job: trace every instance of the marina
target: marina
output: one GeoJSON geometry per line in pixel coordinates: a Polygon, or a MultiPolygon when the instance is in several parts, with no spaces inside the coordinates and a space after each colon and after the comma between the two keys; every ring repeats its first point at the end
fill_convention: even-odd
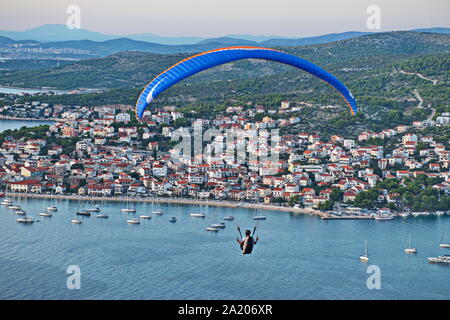
{"type": "MultiPolygon", "coordinates": [[[[94,219],[81,216],[74,220],[75,210],[84,211],[82,201],[52,200],[58,211],[50,218],[44,219],[39,223],[15,223],[17,216],[5,206],[0,206],[0,240],[10,239],[8,247],[0,241],[0,273],[6,277],[0,280],[15,284],[10,288],[0,292],[0,297],[28,298],[14,286],[21,278],[32,274],[42,280],[32,297],[47,298],[54,294],[70,299],[74,298],[73,293],[58,288],[54,278],[59,272],[50,271],[53,266],[61,270],[67,269],[67,257],[60,252],[70,252],[70,257],[77,262],[90,280],[85,282],[85,289],[76,294],[78,298],[207,298],[211,290],[222,289],[220,298],[229,299],[239,298],[248,299],[257,293],[263,298],[303,298],[332,298],[337,294],[342,298],[367,299],[410,298],[447,298],[450,288],[443,278],[448,276],[447,263],[429,263],[428,258],[442,256],[439,247],[450,219],[446,216],[393,219],[388,223],[377,223],[373,220],[349,220],[344,223],[324,221],[315,216],[265,210],[266,221],[255,221],[254,217],[263,213],[253,209],[167,204],[160,204],[160,210],[169,215],[168,219],[153,218],[148,220],[121,214],[122,204],[118,202],[97,201],[101,212],[95,216],[108,213],[108,219],[94,219]],[[256,234],[260,239],[251,256],[243,258],[235,240],[238,234],[235,226],[251,230],[258,223],[256,234]],[[357,258],[366,254],[370,264],[379,265],[383,273],[383,281],[392,285],[381,292],[365,289],[367,263],[357,258]],[[285,285],[289,291],[274,295],[271,288],[280,284],[285,285]],[[257,284],[244,293],[239,289],[245,280],[257,284]],[[141,269],[157,270],[157,276],[142,275],[141,269]],[[193,219],[189,213],[203,213],[208,219],[193,219]],[[417,246],[417,254],[405,254],[404,249],[417,246]],[[213,283],[201,280],[205,274],[218,280],[213,283]],[[262,270],[257,273],[244,271],[241,275],[242,267],[262,270]],[[154,289],[149,294],[148,287],[160,288],[160,283],[166,283],[165,290],[154,289]],[[115,286],[103,286],[111,277],[115,278],[115,286]],[[21,275],[10,280],[13,269],[21,275]],[[320,286],[331,290],[308,290],[320,286]],[[414,290],[406,285],[414,280],[414,290]],[[171,217],[176,217],[176,223],[169,223],[171,217]],[[233,216],[234,220],[223,220],[228,216],[233,216]],[[365,238],[369,249],[365,253],[365,238]],[[286,273],[292,274],[287,282],[286,273]],[[411,246],[407,243],[411,233],[411,246]],[[303,286],[290,286],[294,282],[303,286]],[[422,276],[425,272],[427,276],[426,282],[422,276]],[[225,278],[216,278],[219,273],[225,278]],[[37,269],[34,264],[43,265],[37,269]],[[176,275],[176,281],[169,275],[176,275]],[[109,268],[116,270],[113,275],[109,268]]],[[[13,202],[19,204],[35,222],[40,209],[50,207],[49,200],[13,197],[13,202]]],[[[135,202],[137,212],[151,212],[155,210],[152,203],[135,202]]]]}

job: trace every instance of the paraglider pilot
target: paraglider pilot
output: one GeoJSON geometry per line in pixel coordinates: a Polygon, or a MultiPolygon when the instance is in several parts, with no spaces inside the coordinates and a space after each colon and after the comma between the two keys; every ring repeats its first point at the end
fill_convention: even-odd
{"type": "Polygon", "coordinates": [[[245,236],[242,240],[242,241],[238,238],[236,239],[240,246],[242,250],[242,254],[244,255],[247,254],[251,254],[252,250],[254,245],[256,245],[259,239],[259,237],[256,237],[256,240],[252,237],[250,229],[245,231],[245,236]]]}

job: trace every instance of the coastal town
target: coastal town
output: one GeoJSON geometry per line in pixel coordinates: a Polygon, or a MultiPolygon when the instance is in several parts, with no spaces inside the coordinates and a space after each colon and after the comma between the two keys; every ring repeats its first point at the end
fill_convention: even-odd
{"type": "Polygon", "coordinates": [[[108,105],[95,107],[51,105],[36,101],[18,105],[6,105],[0,108],[2,117],[51,119],[55,121],[44,131],[29,127],[24,135],[14,135],[12,130],[4,132],[0,149],[0,189],[7,193],[14,193],[105,198],[176,199],[215,200],[293,208],[313,209],[328,213],[328,217],[335,217],[346,211],[362,216],[372,213],[387,217],[408,212],[444,213],[449,208],[450,190],[450,152],[448,142],[437,140],[432,130],[446,128],[450,123],[450,113],[442,113],[434,118],[383,130],[379,132],[363,131],[352,139],[335,134],[325,141],[316,133],[302,133],[273,135],[273,131],[301,124],[302,118],[288,115],[296,105],[284,100],[277,111],[260,105],[255,108],[229,107],[224,114],[208,118],[187,118],[173,106],[146,111],[142,121],[137,121],[131,105],[108,105]],[[214,129],[214,134],[201,140],[202,155],[194,154],[187,157],[176,148],[182,135],[214,129]],[[414,202],[414,195],[421,193],[430,199],[429,207],[414,202]],[[234,151],[243,145],[246,156],[238,162],[234,151]],[[420,190],[414,193],[414,182],[420,182],[420,190]],[[226,140],[229,132],[234,133],[236,139],[226,140]],[[257,113],[262,113],[261,121],[253,121],[257,113]],[[283,113],[285,117],[274,119],[274,113],[283,113]],[[254,137],[246,140],[241,136],[254,137]]]}

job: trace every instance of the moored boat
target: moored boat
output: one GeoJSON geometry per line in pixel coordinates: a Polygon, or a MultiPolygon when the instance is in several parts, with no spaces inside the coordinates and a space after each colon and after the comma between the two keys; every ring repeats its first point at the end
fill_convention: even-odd
{"type": "Polygon", "coordinates": [[[74,219],[70,220],[71,223],[76,224],[80,224],[83,222],[81,220],[77,219],[74,219]]]}
{"type": "Polygon", "coordinates": [[[91,216],[91,213],[86,211],[87,210],[80,210],[82,211],[78,211],[77,210],[76,215],[83,216],[91,216]]]}
{"type": "Polygon", "coordinates": [[[190,216],[192,217],[205,218],[206,216],[206,214],[204,213],[191,213],[190,216]]]}
{"type": "Polygon", "coordinates": [[[211,232],[217,232],[220,230],[217,228],[212,227],[208,227],[207,226],[206,231],[211,232]]]}
{"type": "Polygon", "coordinates": [[[177,220],[177,218],[175,217],[171,217],[169,220],[169,222],[175,223],[177,220]]]}
{"type": "Polygon", "coordinates": [[[28,224],[30,223],[34,223],[34,219],[30,217],[22,217],[15,220],[18,221],[16,222],[28,224]]]}
{"type": "Polygon", "coordinates": [[[130,224],[140,224],[140,221],[137,219],[127,219],[127,223],[130,224]]]}
{"type": "Polygon", "coordinates": [[[364,262],[368,262],[369,261],[368,250],[367,244],[367,240],[365,240],[365,253],[359,257],[360,261],[364,262]]]}
{"type": "Polygon", "coordinates": [[[162,215],[165,213],[161,210],[154,210],[152,213],[156,215],[162,215]]]}
{"type": "Polygon", "coordinates": [[[256,220],[266,220],[267,219],[266,216],[262,215],[258,215],[260,216],[254,216],[253,219],[256,220]]]}
{"type": "Polygon", "coordinates": [[[229,221],[233,221],[234,220],[234,216],[226,216],[225,215],[224,220],[229,221]]]}
{"type": "Polygon", "coordinates": [[[151,215],[140,215],[139,217],[142,219],[151,219],[151,215]]]}
{"type": "Polygon", "coordinates": [[[98,214],[97,213],[96,218],[106,219],[104,218],[108,218],[110,217],[106,214],[98,214]]]}
{"type": "Polygon", "coordinates": [[[46,217],[52,217],[53,215],[52,213],[48,212],[43,212],[39,213],[39,216],[46,217]]]}

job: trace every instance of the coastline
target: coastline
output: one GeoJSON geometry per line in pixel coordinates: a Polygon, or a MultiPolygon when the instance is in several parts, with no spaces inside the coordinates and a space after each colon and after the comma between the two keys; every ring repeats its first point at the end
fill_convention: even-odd
{"type": "Polygon", "coordinates": [[[25,118],[9,116],[0,115],[0,120],[11,120],[28,121],[40,121],[38,122],[47,121],[62,121],[62,119],[56,118],[36,119],[38,118],[25,118]]]}
{"type": "Polygon", "coordinates": [[[286,207],[264,204],[255,204],[229,201],[199,200],[183,198],[179,199],[171,198],[126,198],[104,197],[88,197],[84,196],[37,194],[23,193],[13,193],[9,192],[4,196],[11,197],[38,198],[43,199],[75,200],[80,201],[106,201],[121,202],[125,201],[134,202],[162,203],[175,204],[200,205],[235,208],[252,209],[277,211],[315,215],[320,217],[326,215],[326,214],[320,211],[312,209],[297,208],[291,207],[286,207]]]}

